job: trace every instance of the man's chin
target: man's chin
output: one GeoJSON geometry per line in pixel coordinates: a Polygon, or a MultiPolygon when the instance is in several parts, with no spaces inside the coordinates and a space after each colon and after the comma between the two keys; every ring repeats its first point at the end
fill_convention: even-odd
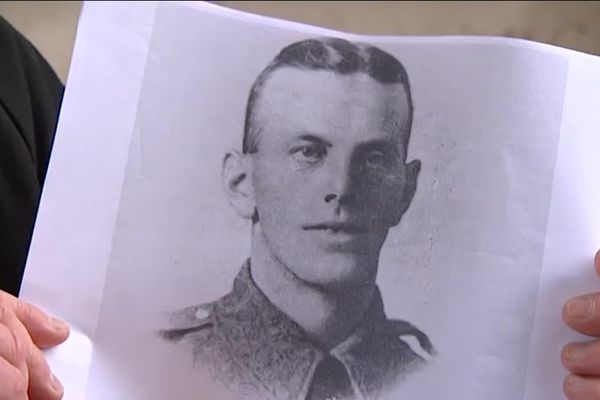
{"type": "Polygon", "coordinates": [[[325,289],[337,290],[367,285],[372,284],[375,275],[375,271],[369,271],[375,267],[352,260],[327,260],[331,262],[323,262],[306,265],[306,268],[299,268],[293,271],[297,278],[309,286],[325,289]]]}

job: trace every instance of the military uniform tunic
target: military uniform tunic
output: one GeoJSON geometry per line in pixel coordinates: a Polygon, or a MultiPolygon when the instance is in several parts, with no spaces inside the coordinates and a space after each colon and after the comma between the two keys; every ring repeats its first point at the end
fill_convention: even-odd
{"type": "Polygon", "coordinates": [[[301,327],[271,303],[253,281],[248,261],[236,278],[231,292],[215,302],[199,306],[190,307],[173,314],[174,328],[162,332],[162,336],[167,340],[188,342],[192,349],[195,362],[209,369],[214,379],[240,394],[243,399],[284,399],[294,400],[317,399],[374,399],[387,388],[399,382],[407,375],[424,366],[427,362],[411,349],[407,343],[399,338],[403,335],[415,335],[424,350],[433,351],[427,336],[407,322],[387,319],[384,313],[381,295],[377,289],[369,310],[363,320],[351,335],[331,350],[326,351],[310,340],[301,327]]]}

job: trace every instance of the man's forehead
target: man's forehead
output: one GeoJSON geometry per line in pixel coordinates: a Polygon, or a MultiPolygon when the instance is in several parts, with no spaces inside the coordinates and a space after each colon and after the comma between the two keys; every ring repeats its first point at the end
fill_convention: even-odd
{"type": "Polygon", "coordinates": [[[373,100],[395,100],[399,103],[408,103],[406,88],[402,83],[382,83],[377,81],[365,72],[356,72],[348,74],[342,74],[338,72],[326,70],[313,70],[297,67],[281,67],[272,72],[263,85],[262,91],[267,99],[271,96],[286,97],[292,97],[315,95],[328,95],[333,98],[343,93],[347,96],[354,95],[361,98],[369,98],[373,100]]]}
{"type": "Polygon", "coordinates": [[[411,111],[406,89],[401,83],[380,83],[364,72],[343,75],[332,71],[319,71],[288,67],[284,67],[273,72],[262,88],[256,110],[256,122],[260,124],[280,124],[304,126],[308,131],[312,126],[316,130],[327,130],[335,125],[341,129],[360,130],[381,130],[393,133],[406,130],[411,117],[411,111]]]}

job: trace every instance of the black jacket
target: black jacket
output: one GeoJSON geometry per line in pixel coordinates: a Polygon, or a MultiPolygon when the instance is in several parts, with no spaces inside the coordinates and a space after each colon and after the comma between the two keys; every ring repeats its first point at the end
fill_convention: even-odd
{"type": "Polygon", "coordinates": [[[28,40],[19,33],[4,19],[0,16],[0,289],[16,295],[19,290],[41,191],[45,176],[64,87],[50,66],[28,40]]]}

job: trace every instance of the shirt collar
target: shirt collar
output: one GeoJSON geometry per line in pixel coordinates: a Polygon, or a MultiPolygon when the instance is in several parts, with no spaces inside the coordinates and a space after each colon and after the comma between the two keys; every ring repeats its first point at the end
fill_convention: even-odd
{"type": "MultiPolygon", "coordinates": [[[[270,302],[253,280],[251,275],[250,262],[247,260],[235,280],[232,292],[217,304],[215,324],[227,335],[229,343],[236,343],[236,363],[248,365],[251,374],[276,398],[291,398],[304,399],[309,388],[316,366],[325,354],[324,350],[310,340],[304,330],[270,302]]],[[[353,333],[328,353],[344,363],[358,399],[369,398],[383,385],[382,379],[393,365],[393,355],[386,351],[386,346],[382,346],[381,337],[385,337],[386,319],[380,292],[376,289],[369,311],[353,333]]]]}

